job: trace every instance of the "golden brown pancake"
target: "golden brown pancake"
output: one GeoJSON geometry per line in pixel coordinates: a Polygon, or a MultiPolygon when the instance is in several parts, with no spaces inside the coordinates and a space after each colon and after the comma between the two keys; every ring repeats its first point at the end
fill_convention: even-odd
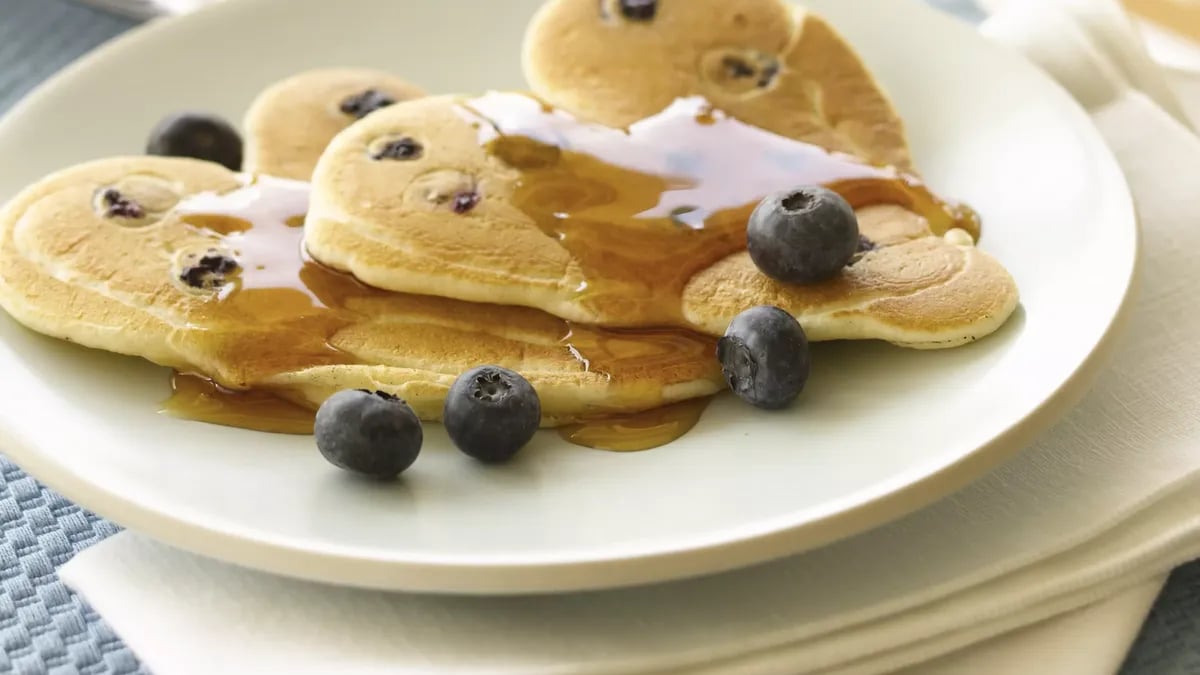
{"type": "Polygon", "coordinates": [[[312,408],[341,388],[383,390],[405,398],[424,420],[439,420],[444,394],[457,375],[483,362],[504,366],[524,374],[539,391],[546,425],[556,425],[599,413],[642,410],[719,391],[721,383],[712,340],[677,331],[614,331],[575,326],[533,309],[469,304],[446,299],[381,292],[303,258],[300,225],[308,200],[308,184],[271,178],[247,179],[211,163],[184,159],[136,157],[101,160],[66,169],[27,188],[0,210],[0,305],[17,320],[36,331],[91,347],[141,357],[179,371],[203,374],[230,388],[267,390],[312,408]]]}
{"type": "Polygon", "coordinates": [[[720,335],[736,313],[758,304],[775,304],[796,315],[817,340],[879,338],[907,346],[931,348],[957,345],[992,333],[1015,308],[1018,291],[1004,267],[972,245],[977,222],[969,211],[938,199],[913,176],[772,134],[730,117],[699,98],[679,99],[665,111],[623,130],[582,122],[527,95],[494,93],[479,97],[439,96],[398,104],[353,125],[334,139],[315,170],[313,203],[306,226],[306,246],[317,259],[376,287],[403,292],[534,307],[573,321],[610,326],[672,325],[720,335]],[[859,211],[862,232],[874,247],[836,278],[814,285],[781,285],[762,277],[745,258],[745,221],[759,199],[776,190],[811,183],[826,184],[844,194],[859,211]]]}
{"type": "Polygon", "coordinates": [[[590,120],[621,128],[660,112],[678,98],[699,95],[734,117],[778,134],[858,156],[870,162],[914,171],[902,122],[888,98],[852,47],[822,18],[782,0],[660,0],[632,16],[623,11],[618,0],[548,0],[532,21],[525,36],[523,60],[525,75],[534,92],[552,104],[590,120]]]}
{"type": "Polygon", "coordinates": [[[308,181],[321,153],[336,134],[372,110],[386,105],[388,101],[396,102],[418,98],[426,94],[422,89],[389,73],[363,68],[327,68],[301,72],[268,87],[256,97],[245,116],[244,123],[247,133],[244,171],[308,181]]]}
{"type": "MultiPolygon", "coordinates": [[[[900,346],[922,349],[951,347],[974,341],[999,329],[1014,311],[1018,298],[1012,279],[1000,264],[976,248],[963,230],[954,230],[943,237],[927,235],[901,241],[866,252],[834,280],[814,286],[799,286],[781,283],[761,274],[746,253],[735,254],[695,276],[684,291],[684,309],[687,320],[704,332],[716,334],[724,330],[734,309],[762,304],[783,307],[803,324],[810,341],[881,338],[900,346]]],[[[867,232],[875,222],[891,226],[896,216],[885,211],[896,207],[871,207],[859,214],[867,232]]],[[[913,217],[915,227],[925,225],[913,217]]]]}
{"type": "Polygon", "coordinates": [[[424,92],[392,75],[358,68],[303,72],[262,92],[246,116],[248,178],[201,161],[120,157],[72,167],[31,185],[0,211],[0,305],[24,325],[49,335],[210,377],[225,388],[271,392],[312,409],[342,388],[380,389],[405,398],[424,420],[438,420],[444,395],[458,374],[484,362],[525,374],[540,394],[546,427],[706,396],[722,389],[711,337],[722,333],[733,315],[756,304],[775,304],[798,316],[813,340],[877,338],[920,349],[952,346],[984,336],[1003,324],[1018,302],[1013,280],[997,262],[973,246],[979,225],[969,213],[937,198],[913,175],[902,124],[877,84],[838,34],[816,16],[794,15],[778,0],[659,0],[651,22],[625,18],[614,0],[551,0],[530,26],[525,49],[526,72],[542,100],[520,95],[420,98],[424,92]],[[745,218],[765,191],[813,182],[830,183],[855,203],[867,246],[839,278],[809,286],[782,285],[758,273],[744,251],[745,218]],[[302,254],[302,217],[310,202],[307,184],[262,176],[309,179],[320,158],[306,244],[327,267],[302,254]],[[379,109],[378,95],[398,102],[379,109]]]}

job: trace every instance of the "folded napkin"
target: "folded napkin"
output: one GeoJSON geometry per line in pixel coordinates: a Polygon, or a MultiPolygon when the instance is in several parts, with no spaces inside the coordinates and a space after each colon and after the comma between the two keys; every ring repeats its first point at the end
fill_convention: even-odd
{"type": "MultiPolygon", "coordinates": [[[[529,598],[477,598],[391,594],[344,589],[275,577],[184,554],[126,532],[81,554],[61,570],[62,578],[92,604],[151,670],[161,675],[220,672],[305,673],[881,673],[922,664],[912,672],[1111,672],[1165,572],[1200,555],[1200,370],[1200,315],[1192,310],[1200,272],[1192,262],[1200,240],[1189,209],[1200,189],[1200,140],[1124,76],[1100,85],[1072,70],[1064,80],[1069,88],[1086,87],[1095,120],[1127,172],[1142,218],[1144,253],[1140,297],[1110,368],[1076,409],[1013,462],[938,504],[884,527],[797,557],[723,575],[638,589],[529,598]],[[1127,642],[1104,635],[1104,646],[1055,650],[1046,639],[1067,638],[1095,625],[1098,617],[1127,642]],[[1059,619],[1040,629],[1016,630],[1108,600],[1109,606],[1059,619]],[[1034,665],[1014,660],[1013,645],[1044,657],[1034,665]],[[952,653],[1001,635],[1007,635],[959,657],[952,653]]],[[[1123,71],[1079,28],[1095,78],[1123,71]]],[[[994,37],[1012,42],[1000,23],[993,25],[994,37]]]]}
{"type": "Polygon", "coordinates": [[[1017,630],[939,658],[904,669],[899,675],[1016,675],[1039,674],[1074,675],[1099,675],[1118,671],[1150,608],[1154,604],[1163,585],[1160,578],[1125,591],[1114,597],[1029,627],[1017,630]]]}

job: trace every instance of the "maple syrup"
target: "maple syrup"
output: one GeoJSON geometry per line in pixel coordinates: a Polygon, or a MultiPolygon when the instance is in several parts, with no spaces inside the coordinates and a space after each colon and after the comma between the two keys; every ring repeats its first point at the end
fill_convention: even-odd
{"type": "Polygon", "coordinates": [[[580,371],[627,383],[644,379],[653,391],[624,390],[642,402],[658,396],[653,376],[682,362],[703,362],[713,359],[716,339],[673,328],[605,329],[575,325],[532,309],[484,306],[448,299],[386,292],[363,285],[349,275],[329,269],[307,257],[303,249],[302,217],[308,206],[309,185],[265,177],[225,194],[205,193],[186,198],[175,210],[181,219],[205,237],[206,244],[228,252],[240,265],[212,301],[193,311],[220,313],[222,339],[229,344],[225,368],[236,375],[223,379],[235,388],[222,387],[207,379],[178,373],[174,379],[175,393],[162,409],[173,415],[230,426],[291,433],[311,433],[313,411],[250,386],[270,375],[318,366],[360,362],[357,357],[330,344],[338,332],[377,316],[399,315],[423,320],[403,327],[407,333],[422,332],[428,340],[464,341],[460,331],[442,327],[466,316],[480,322],[509,321],[528,332],[557,342],[550,345],[517,345],[513,349],[559,350],[580,371]]]}
{"type": "Polygon", "coordinates": [[[892,168],[871,166],[847,155],[779,136],[731,118],[698,97],[681,99],[659,114],[636,123],[625,130],[584,123],[526,94],[494,93],[461,102],[459,112],[477,128],[479,141],[492,155],[519,172],[513,203],[545,232],[559,241],[580,265],[584,279],[578,300],[608,322],[623,325],[682,325],[680,299],[685,285],[698,272],[746,246],[746,221],[763,196],[802,185],[823,185],[839,193],[856,208],[880,204],[897,204],[924,217],[936,235],[957,227],[978,236],[979,219],[968,207],[943,202],[916,178],[892,168]]]}
{"type": "MultiPolygon", "coordinates": [[[[765,194],[799,185],[820,184],[839,192],[856,207],[895,203],[923,216],[937,235],[958,227],[978,236],[979,222],[970,209],[941,201],[913,177],[774,135],[731,119],[698,99],[683,99],[661,114],[620,130],[584,124],[525,95],[492,94],[464,102],[459,111],[477,123],[481,140],[495,156],[520,172],[514,202],[548,234],[557,238],[580,262],[586,276],[578,291],[588,303],[634,315],[645,328],[611,329],[577,326],[527,308],[503,308],[379,291],[310,260],[303,248],[303,220],[309,197],[309,184],[263,177],[229,193],[193,195],[178,204],[177,215],[239,264],[213,300],[197,308],[196,324],[221,323],[230,389],[198,376],[177,374],[163,412],[198,420],[265,431],[312,433],[313,411],[251,386],[271,375],[320,366],[361,362],[356,356],[331,344],[338,333],[379,316],[437,315],[447,322],[463,317],[510,316],[561,336],[556,345],[582,371],[635,387],[640,380],[656,391],[655,375],[688,359],[715,359],[715,339],[668,326],[680,324],[680,293],[693,273],[745,247],[745,219],[765,194]]],[[[602,416],[560,429],[561,437],[577,445],[619,451],[643,450],[669,443],[694,427],[709,401],[702,398],[631,415],[602,416]]],[[[404,330],[453,330],[436,325],[404,330]]],[[[640,402],[651,392],[636,390],[640,402]]]]}
{"type": "Polygon", "coordinates": [[[210,379],[195,374],[175,373],[171,381],[173,393],[162,405],[161,413],[192,420],[273,433],[298,434],[312,434],[315,412],[262,390],[235,391],[219,386],[210,379]]]}
{"type": "Polygon", "coordinates": [[[637,413],[603,416],[558,428],[558,435],[572,444],[590,448],[620,452],[636,452],[663,446],[680,438],[696,426],[711,400],[709,396],[666,405],[652,410],[637,413]]]}
{"type": "Polygon", "coordinates": [[[239,389],[264,377],[301,368],[352,363],[356,359],[330,345],[329,337],[355,321],[355,314],[346,310],[350,300],[368,291],[352,277],[328,269],[304,255],[302,219],[307,210],[310,189],[307,183],[262,177],[239,189],[222,194],[203,193],[190,196],[177,204],[176,213],[212,244],[238,261],[238,269],[220,289],[216,302],[196,307],[196,324],[220,323],[219,339],[228,343],[230,372],[223,373],[222,381],[239,389]]]}
{"type": "Polygon", "coordinates": [[[716,338],[674,328],[599,329],[563,322],[566,330],[560,341],[585,372],[598,373],[610,380],[637,374],[645,375],[661,369],[671,367],[672,363],[686,362],[701,358],[705,359],[716,358],[716,338]]]}

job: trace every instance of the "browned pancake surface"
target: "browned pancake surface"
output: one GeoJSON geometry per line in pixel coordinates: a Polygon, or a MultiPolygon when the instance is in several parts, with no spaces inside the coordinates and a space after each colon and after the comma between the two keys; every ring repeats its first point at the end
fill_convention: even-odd
{"type": "Polygon", "coordinates": [[[392,74],[366,68],[326,68],[301,72],[272,85],[259,94],[250,106],[243,122],[247,131],[245,171],[299,180],[309,180],[318,158],[335,135],[361,117],[365,111],[389,101],[405,101],[426,95],[422,89],[392,74]]]}
{"type": "Polygon", "coordinates": [[[850,44],[824,19],[782,0],[657,0],[652,18],[631,18],[622,12],[617,0],[548,0],[530,24],[524,42],[524,71],[535,92],[551,103],[586,118],[614,126],[626,126],[661,111],[678,97],[701,95],[737,118],[784,136],[847,152],[874,162],[913,170],[902,121],[884,92],[850,44]]]}
{"type": "Polygon", "coordinates": [[[0,303],[13,317],[35,330],[91,347],[138,356],[181,371],[202,373],[229,387],[266,389],[313,407],[338,390],[348,388],[382,389],[406,398],[423,419],[440,419],[442,399],[457,375],[480,363],[493,363],[522,372],[538,389],[548,426],[603,412],[633,411],[716,392],[721,384],[711,340],[673,331],[620,332],[577,327],[533,309],[469,304],[441,298],[396,294],[371,289],[301,257],[299,224],[307,202],[307,185],[263,177],[252,184],[214,164],[183,159],[141,157],[101,160],[59,172],[26,189],[0,212],[0,303]],[[213,255],[228,256],[239,264],[227,274],[199,274],[200,287],[187,283],[188,271],[213,255]],[[111,190],[141,211],[114,205],[111,190]]]}
{"type": "Polygon", "coordinates": [[[967,213],[936,198],[913,177],[893,169],[880,169],[751,127],[689,99],[627,131],[579,122],[524,95],[495,93],[479,97],[434,96],[383,110],[337,135],[314,172],[315,199],[306,227],[306,244],[317,259],[381,289],[535,307],[572,321],[613,326],[675,325],[719,335],[735,314],[757,304],[777,304],[800,318],[816,339],[877,338],[908,346],[951,346],[982,337],[999,327],[1017,304],[1016,286],[1002,266],[977,248],[965,230],[977,224],[967,213]],[[761,197],[796,176],[799,182],[830,182],[858,202],[862,231],[876,247],[831,281],[805,287],[774,284],[757,272],[744,256],[746,216],[761,197]]]}

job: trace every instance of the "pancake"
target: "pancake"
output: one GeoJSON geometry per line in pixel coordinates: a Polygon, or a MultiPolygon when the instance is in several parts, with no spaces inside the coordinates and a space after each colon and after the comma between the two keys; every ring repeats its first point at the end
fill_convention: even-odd
{"type": "Polygon", "coordinates": [[[321,153],[336,134],[373,109],[385,106],[388,101],[404,101],[426,95],[422,89],[389,73],[363,68],[326,68],[301,72],[268,87],[256,97],[244,118],[244,126],[247,132],[244,171],[307,181],[321,153]]]}
{"type": "Polygon", "coordinates": [[[0,307],[31,329],[81,345],[139,357],[187,373],[200,373],[231,389],[268,391],[313,409],[338,389],[359,388],[388,391],[407,400],[423,420],[439,420],[444,396],[458,374],[484,362],[521,371],[538,390],[547,427],[599,414],[643,410],[720,391],[722,384],[712,340],[676,330],[616,331],[574,325],[532,309],[483,305],[377,291],[303,258],[300,225],[310,195],[307,183],[234,174],[215,164],[178,158],[134,157],[100,160],[63,170],[27,188],[0,210],[0,307]]]}
{"type": "Polygon", "coordinates": [[[530,23],[524,42],[523,69],[533,91],[548,102],[590,120],[621,128],[666,109],[676,98],[701,95],[732,116],[774,133],[854,155],[879,165],[892,165],[914,173],[903,122],[888,97],[849,43],[824,19],[782,0],[659,0],[653,3],[639,2],[642,11],[625,13],[618,0],[549,0],[530,23]]]}
{"type": "Polygon", "coordinates": [[[736,313],[759,304],[775,304],[797,316],[816,340],[879,339],[910,347],[949,347],[986,336],[1005,321],[1017,304],[1017,288],[1004,267],[973,245],[979,222],[970,209],[941,200],[912,175],[771,133],[731,117],[699,96],[678,100],[660,113],[622,129],[584,122],[527,94],[493,93],[477,97],[439,96],[402,103],[376,113],[338,134],[315,170],[313,202],[306,225],[306,246],[316,259],[380,289],[532,307],[575,322],[622,327],[669,325],[720,335],[736,313]],[[816,182],[840,191],[856,207],[867,243],[862,256],[839,276],[821,284],[784,286],[759,275],[745,256],[745,219],[762,197],[777,190],[816,182]]]}
{"type": "Polygon", "coordinates": [[[952,230],[942,237],[931,235],[924,220],[893,206],[876,206],[858,211],[861,231],[887,237],[887,244],[865,252],[832,281],[813,286],[783,284],[760,273],[746,252],[737,253],[694,276],[683,293],[684,312],[688,323],[701,331],[715,335],[722,333],[732,317],[745,308],[763,304],[780,306],[799,320],[811,341],[846,339],[883,339],[898,346],[921,349],[953,347],[980,339],[1000,328],[1016,309],[1018,297],[1012,278],[995,259],[981,252],[963,230],[952,230]],[[897,234],[898,222],[912,228],[911,234],[897,234]]]}

